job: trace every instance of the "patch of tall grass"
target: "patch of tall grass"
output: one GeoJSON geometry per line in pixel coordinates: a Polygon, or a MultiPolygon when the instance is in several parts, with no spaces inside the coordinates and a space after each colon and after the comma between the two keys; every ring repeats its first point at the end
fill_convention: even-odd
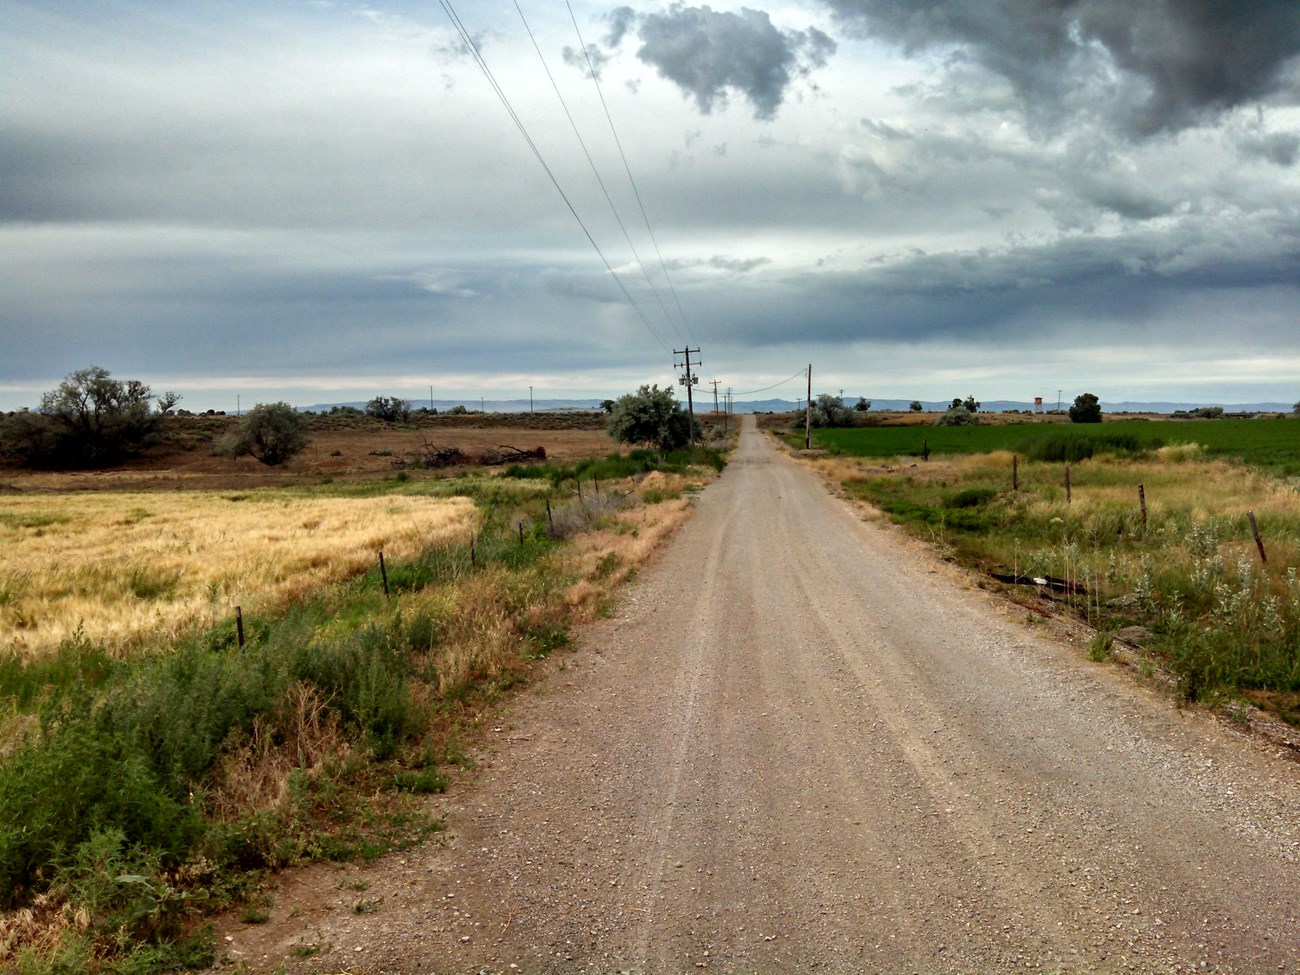
{"type": "Polygon", "coordinates": [[[443,539],[467,539],[476,529],[477,512],[471,499],[397,493],[382,500],[272,491],[240,494],[210,492],[38,494],[0,498],[0,588],[0,652],[15,651],[27,656],[42,654],[81,633],[122,653],[160,636],[175,639],[187,629],[226,614],[237,604],[247,607],[284,605],[317,586],[351,577],[372,565],[380,548],[398,559],[443,539]]]}
{"type": "Polygon", "coordinates": [[[1284,482],[1246,467],[1180,454],[1174,457],[1109,455],[1071,462],[1071,500],[1066,497],[1062,462],[1020,461],[1018,490],[1012,490],[1010,455],[988,454],[844,479],[845,493],[871,501],[897,521],[942,544],[962,560],[987,571],[1024,578],[1051,577],[1066,582],[1068,607],[1108,634],[1133,625],[1149,631],[1144,648],[1168,665],[1187,700],[1212,700],[1234,696],[1256,697],[1300,724],[1300,493],[1284,482]],[[1246,514],[1255,511],[1269,561],[1261,565],[1246,514]],[[1148,508],[1145,523],[1139,506],[1138,485],[1143,484],[1148,508]]]}

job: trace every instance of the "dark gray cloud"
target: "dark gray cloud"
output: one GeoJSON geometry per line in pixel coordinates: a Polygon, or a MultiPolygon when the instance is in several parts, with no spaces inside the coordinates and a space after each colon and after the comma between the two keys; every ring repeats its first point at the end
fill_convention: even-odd
{"type": "Polygon", "coordinates": [[[1300,135],[1286,132],[1278,132],[1253,135],[1244,139],[1238,148],[1245,158],[1262,160],[1284,168],[1295,165],[1300,156],[1300,135]]]}
{"type": "Polygon", "coordinates": [[[910,52],[954,46],[1009,82],[1030,108],[1051,114],[1061,110],[1097,107],[1139,135],[1180,130],[1218,112],[1295,88],[1294,77],[1287,72],[1300,52],[1300,5],[1290,0],[1166,0],[1134,3],[1129,0],[824,0],[848,28],[899,42],[910,52]]]}
{"type": "MultiPolygon", "coordinates": [[[[707,5],[691,7],[675,3],[666,13],[646,15],[640,19],[637,57],[694,99],[701,113],[708,114],[732,92],[742,94],[752,105],[756,119],[774,119],[794,78],[806,78],[814,69],[825,66],[837,45],[828,35],[812,26],[805,31],[777,29],[766,12],[742,7],[739,13],[715,11],[707,5]]],[[[618,44],[632,28],[632,12],[622,7],[611,16],[610,45],[618,44]]]]}

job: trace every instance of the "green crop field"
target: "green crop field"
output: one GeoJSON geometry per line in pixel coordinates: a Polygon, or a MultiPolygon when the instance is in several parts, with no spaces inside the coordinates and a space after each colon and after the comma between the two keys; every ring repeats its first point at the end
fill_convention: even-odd
{"type": "Polygon", "coordinates": [[[1223,419],[1219,420],[1122,420],[1096,424],[1046,425],[1035,424],[980,425],[963,427],[911,426],[814,430],[814,445],[837,454],[870,457],[920,456],[927,442],[931,454],[969,454],[1007,450],[1025,454],[1033,453],[1033,444],[1064,437],[1096,441],[1099,448],[1107,441],[1131,444],[1142,450],[1152,450],[1163,446],[1198,443],[1208,455],[1236,458],[1286,476],[1300,476],[1300,421],[1289,419],[1223,419]]]}

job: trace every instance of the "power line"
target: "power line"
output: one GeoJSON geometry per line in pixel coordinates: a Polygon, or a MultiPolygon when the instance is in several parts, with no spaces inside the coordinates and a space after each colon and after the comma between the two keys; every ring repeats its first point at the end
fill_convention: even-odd
{"type": "Polygon", "coordinates": [[[568,10],[594,85],[596,89],[614,140],[624,165],[625,171],[644,220],[647,231],[652,241],[659,263],[672,294],[688,338],[694,338],[689,321],[685,313],[676,289],[669,274],[645,207],[608,107],[596,72],[570,3],[566,0],[566,6],[568,10]]]}
{"type": "Polygon", "coordinates": [[[807,368],[800,370],[787,379],[767,387],[750,391],[742,391],[732,394],[739,396],[750,395],[774,389],[798,378],[805,376],[808,372],[807,368]]]}
{"type": "Polygon", "coordinates": [[[647,284],[650,288],[666,320],[680,338],[684,337],[669,312],[649,275],[612,198],[574,118],[554,77],[526,18],[517,0],[515,0],[514,6],[532,43],[547,76],[587,160],[593,174],[647,284]]]}
{"type": "Polygon", "coordinates": [[[670,347],[659,334],[636,302],[585,224],[549,166],[484,59],[478,47],[456,12],[450,0],[439,0],[440,4],[466,47],[471,53],[486,78],[545,172],[629,304],[660,345],[667,351],[670,347]]]}

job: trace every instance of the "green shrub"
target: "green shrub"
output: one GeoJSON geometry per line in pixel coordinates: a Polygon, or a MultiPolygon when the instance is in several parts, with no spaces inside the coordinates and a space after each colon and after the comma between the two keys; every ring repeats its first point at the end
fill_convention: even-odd
{"type": "Polygon", "coordinates": [[[976,412],[968,409],[963,405],[949,408],[936,422],[936,426],[946,427],[978,425],[980,421],[976,412]]]}
{"type": "Polygon", "coordinates": [[[237,457],[248,455],[269,466],[278,466],[306,448],[310,441],[307,432],[308,420],[285,401],[268,404],[258,404],[243,417],[236,429],[217,444],[215,452],[223,456],[237,457]]]}
{"type": "Polygon", "coordinates": [[[669,450],[685,446],[698,432],[698,424],[692,429],[692,419],[673,395],[671,389],[661,389],[656,385],[642,385],[636,393],[620,397],[614,404],[606,425],[607,432],[618,442],[633,444],[652,444],[662,450],[669,450]]]}

